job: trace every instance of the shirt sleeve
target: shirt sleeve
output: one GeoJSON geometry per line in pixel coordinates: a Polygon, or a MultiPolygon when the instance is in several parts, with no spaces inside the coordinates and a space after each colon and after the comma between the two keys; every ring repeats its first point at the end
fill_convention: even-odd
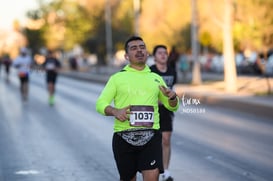
{"type": "Polygon", "coordinates": [[[173,85],[177,83],[177,72],[178,71],[174,70],[174,80],[173,85]]]}
{"type": "MultiPolygon", "coordinates": [[[[179,99],[176,106],[174,107],[170,106],[169,102],[168,97],[166,97],[160,90],[159,93],[160,91],[159,95],[159,99],[161,102],[165,107],[166,108],[170,111],[177,111],[179,107],[179,99]]],[[[160,84],[164,86],[167,87],[166,84],[162,78],[161,82],[163,82],[160,84]]]]}
{"type": "Polygon", "coordinates": [[[110,77],[110,78],[104,88],[97,100],[96,105],[96,111],[103,115],[105,115],[105,108],[111,104],[116,94],[116,87],[115,82],[113,77],[110,77]]]}
{"type": "Polygon", "coordinates": [[[61,64],[60,60],[56,59],[56,62],[57,68],[61,68],[62,65],[61,64]]]}
{"type": "Polygon", "coordinates": [[[41,65],[44,70],[45,68],[47,63],[47,59],[45,59],[45,60],[41,65]]]}

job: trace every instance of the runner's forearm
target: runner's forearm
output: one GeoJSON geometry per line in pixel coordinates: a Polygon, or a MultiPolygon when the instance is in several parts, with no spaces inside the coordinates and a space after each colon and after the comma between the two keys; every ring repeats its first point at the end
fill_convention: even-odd
{"type": "Polygon", "coordinates": [[[115,114],[117,110],[117,109],[109,105],[109,106],[106,107],[104,111],[105,113],[105,115],[109,116],[113,116],[117,115],[115,114]]]}

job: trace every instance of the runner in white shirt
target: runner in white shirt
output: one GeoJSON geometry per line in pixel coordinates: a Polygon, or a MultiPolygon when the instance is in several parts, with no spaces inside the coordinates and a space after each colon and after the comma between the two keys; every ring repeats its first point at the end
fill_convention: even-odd
{"type": "Polygon", "coordinates": [[[20,51],[20,55],[16,58],[15,58],[13,62],[13,66],[18,69],[18,76],[20,80],[20,90],[22,98],[25,101],[27,101],[28,97],[28,88],[29,76],[31,63],[31,59],[30,57],[27,53],[27,49],[25,48],[21,48],[20,51]]]}

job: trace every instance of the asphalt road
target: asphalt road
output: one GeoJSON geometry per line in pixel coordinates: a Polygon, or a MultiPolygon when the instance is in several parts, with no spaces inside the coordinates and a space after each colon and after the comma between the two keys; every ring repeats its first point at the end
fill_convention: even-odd
{"type": "MultiPolygon", "coordinates": [[[[103,87],[103,84],[79,81],[59,76],[57,87],[55,106],[51,107],[47,104],[47,93],[43,73],[31,74],[30,94],[29,101],[22,104],[19,93],[19,82],[13,73],[9,84],[5,82],[1,76],[0,83],[0,181],[93,181],[97,180],[104,181],[119,180],[113,157],[111,145],[113,123],[112,118],[99,115],[95,110],[95,101],[103,87]]],[[[172,157],[170,169],[176,181],[188,180],[193,181],[273,181],[273,121],[268,118],[261,118],[256,115],[215,106],[211,107],[203,104],[195,105],[192,101],[189,105],[181,105],[180,110],[175,113],[174,128],[172,143],[172,157]]]]}

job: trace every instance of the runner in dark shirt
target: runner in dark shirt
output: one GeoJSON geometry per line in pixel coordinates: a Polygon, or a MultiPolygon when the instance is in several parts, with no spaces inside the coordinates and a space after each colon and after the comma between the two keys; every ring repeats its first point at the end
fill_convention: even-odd
{"type": "Polygon", "coordinates": [[[58,72],[61,66],[60,61],[55,57],[54,52],[50,50],[49,52],[48,50],[48,56],[47,56],[45,61],[43,65],[44,68],[46,72],[46,79],[48,90],[49,96],[48,100],[50,105],[54,105],[55,100],[54,102],[55,85],[57,80],[58,72]]]}
{"type": "MultiPolygon", "coordinates": [[[[173,181],[173,177],[172,179],[169,169],[168,171],[170,161],[171,153],[171,136],[173,129],[173,121],[174,113],[165,108],[163,104],[159,103],[160,125],[160,130],[162,133],[162,137],[163,159],[163,163],[164,167],[163,180],[166,181],[173,181]]],[[[174,68],[169,65],[168,64],[168,56],[167,47],[164,45],[157,45],[156,47],[155,45],[153,52],[155,63],[155,64],[150,67],[151,71],[156,73],[160,75],[163,79],[168,87],[168,88],[173,89],[173,87],[177,80],[177,74],[174,68]]]]}

